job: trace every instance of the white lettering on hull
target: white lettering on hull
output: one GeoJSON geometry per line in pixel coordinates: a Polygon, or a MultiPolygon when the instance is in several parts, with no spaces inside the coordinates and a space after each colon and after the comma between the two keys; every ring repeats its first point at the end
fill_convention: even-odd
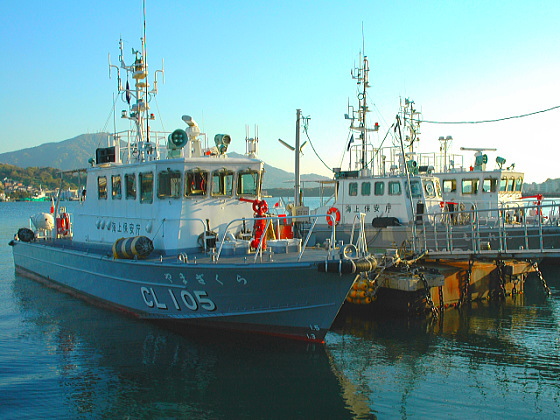
{"type": "MultiPolygon", "coordinates": [[[[214,311],[217,307],[213,300],[208,297],[208,292],[201,290],[195,290],[191,292],[183,289],[180,293],[180,299],[177,299],[172,289],[167,289],[169,295],[170,303],[178,312],[185,308],[191,311],[196,311],[200,309],[207,311],[214,311]]],[[[162,310],[168,310],[168,305],[163,301],[158,300],[157,295],[153,288],[141,287],[140,290],[141,295],[144,302],[149,308],[156,308],[162,310]]]]}

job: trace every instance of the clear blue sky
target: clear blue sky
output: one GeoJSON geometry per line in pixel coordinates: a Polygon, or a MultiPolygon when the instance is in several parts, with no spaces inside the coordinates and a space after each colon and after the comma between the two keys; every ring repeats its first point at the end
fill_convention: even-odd
{"type": "MultiPolygon", "coordinates": [[[[527,113],[560,105],[560,1],[351,1],[190,1],[147,0],[147,38],[151,74],[165,58],[165,84],[160,84],[157,106],[151,109],[159,117],[154,129],[184,128],[181,116],[189,113],[210,136],[224,132],[233,136],[232,150],[244,153],[245,125],[259,126],[260,157],[272,165],[293,171],[293,153],[279,144],[277,138],[294,143],[296,108],[311,116],[309,134],[319,154],[330,167],[338,166],[348,138],[348,123],[344,120],[348,99],[355,104],[355,84],[349,74],[362,48],[362,21],[365,35],[365,51],[370,60],[371,121],[380,121],[382,137],[398,112],[399,98],[411,97],[423,112],[424,120],[467,121],[499,118],[527,113]]],[[[110,113],[116,80],[108,78],[107,53],[117,65],[119,37],[124,39],[127,53],[140,46],[142,31],[142,1],[28,1],[2,0],[0,4],[0,123],[2,127],[0,153],[68,139],[83,133],[114,129],[110,113]]],[[[560,177],[560,136],[558,128],[560,109],[536,116],[490,124],[451,126],[423,124],[420,151],[437,150],[439,136],[453,135],[453,150],[464,147],[496,147],[500,155],[525,173],[528,182],[560,177]]],[[[331,175],[307,147],[302,161],[303,171],[331,175]]]]}

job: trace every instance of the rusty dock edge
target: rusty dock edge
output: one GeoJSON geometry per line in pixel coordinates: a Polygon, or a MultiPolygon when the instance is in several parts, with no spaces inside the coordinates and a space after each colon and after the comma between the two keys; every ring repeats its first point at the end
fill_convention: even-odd
{"type": "MultiPolygon", "coordinates": [[[[530,261],[509,259],[505,260],[448,260],[427,258],[419,262],[422,268],[409,270],[386,270],[375,279],[360,278],[356,281],[345,302],[346,310],[364,310],[381,311],[385,313],[421,314],[431,311],[435,315],[447,308],[460,307],[472,301],[495,300],[524,293],[524,285],[528,274],[532,272],[540,272],[536,263],[530,261]]],[[[541,277],[545,290],[547,285],[541,277]]]]}

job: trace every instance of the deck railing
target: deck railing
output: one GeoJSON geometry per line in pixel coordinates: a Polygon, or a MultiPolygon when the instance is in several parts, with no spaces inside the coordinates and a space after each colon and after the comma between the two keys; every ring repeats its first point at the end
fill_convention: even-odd
{"type": "Polygon", "coordinates": [[[515,254],[519,255],[532,254],[560,253],[560,231],[559,204],[554,202],[539,203],[517,201],[504,204],[497,208],[481,210],[476,209],[449,211],[444,207],[439,215],[422,215],[413,229],[413,247],[415,252],[427,251],[433,254],[461,254],[470,253],[475,255],[506,254],[515,254]]]}

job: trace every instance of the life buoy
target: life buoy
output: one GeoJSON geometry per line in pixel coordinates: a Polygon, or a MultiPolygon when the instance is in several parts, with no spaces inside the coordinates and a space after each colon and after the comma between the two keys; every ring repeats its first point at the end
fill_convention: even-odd
{"type": "Polygon", "coordinates": [[[329,215],[334,214],[334,225],[338,225],[341,219],[341,215],[339,210],[335,207],[331,207],[327,212],[327,214],[326,219],[329,226],[333,226],[333,220],[331,216],[329,215]]]}

